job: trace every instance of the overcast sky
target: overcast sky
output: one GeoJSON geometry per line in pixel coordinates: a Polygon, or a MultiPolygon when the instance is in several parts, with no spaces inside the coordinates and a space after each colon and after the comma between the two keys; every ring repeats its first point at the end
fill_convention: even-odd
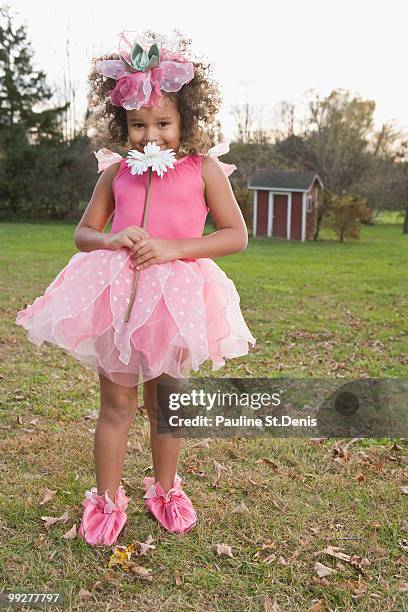
{"type": "Polygon", "coordinates": [[[237,4],[216,0],[194,3],[190,0],[137,2],[110,2],[106,0],[76,2],[17,0],[7,0],[18,23],[26,23],[34,53],[35,67],[45,70],[50,84],[61,84],[66,62],[66,38],[70,39],[71,76],[76,88],[78,113],[83,114],[91,56],[116,50],[119,31],[152,29],[169,35],[174,27],[193,40],[193,52],[213,62],[214,78],[219,82],[223,99],[223,106],[219,116],[225,138],[230,141],[234,132],[234,121],[230,113],[232,105],[248,102],[262,109],[265,121],[270,123],[279,102],[285,100],[300,106],[307,90],[314,89],[323,97],[335,89],[341,88],[376,102],[375,125],[394,120],[399,127],[408,128],[407,44],[408,0],[287,0],[283,2],[254,0],[237,4]]]}

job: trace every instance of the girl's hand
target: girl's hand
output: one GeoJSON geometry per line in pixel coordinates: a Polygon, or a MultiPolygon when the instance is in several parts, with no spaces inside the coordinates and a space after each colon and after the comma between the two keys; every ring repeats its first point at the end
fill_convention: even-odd
{"type": "Polygon", "coordinates": [[[135,259],[135,266],[136,270],[141,270],[153,264],[167,263],[167,262],[175,260],[179,258],[179,252],[177,246],[177,240],[169,240],[157,238],[149,238],[147,239],[142,239],[139,243],[134,246],[133,251],[135,259]]]}
{"type": "Polygon", "coordinates": [[[132,250],[141,240],[150,238],[148,234],[144,228],[134,225],[135,226],[130,226],[108,237],[107,245],[109,249],[113,250],[117,250],[121,248],[126,247],[132,250]]]}

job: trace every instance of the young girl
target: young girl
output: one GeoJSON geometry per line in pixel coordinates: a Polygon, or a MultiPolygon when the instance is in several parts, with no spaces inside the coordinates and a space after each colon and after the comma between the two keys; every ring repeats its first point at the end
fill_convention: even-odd
{"type": "Polygon", "coordinates": [[[227,176],[236,167],[223,164],[216,157],[225,147],[210,147],[211,141],[201,122],[209,127],[221,104],[216,84],[207,75],[208,66],[189,60],[186,48],[190,41],[172,41],[152,32],[130,38],[121,33],[118,53],[97,60],[90,75],[93,122],[99,133],[106,126],[105,143],[141,154],[148,142],[177,156],[172,166],[160,175],[146,172],[135,174],[121,156],[103,148],[96,154],[103,172],[74,235],[78,251],[46,290],[45,294],[17,314],[16,323],[27,330],[29,339],[40,347],[44,340],[56,344],[99,374],[101,403],[94,442],[97,487],[87,491],[79,534],[90,546],[114,544],[126,523],[129,498],[120,484],[127,445],[128,432],[137,407],[137,385],[143,383],[143,398],[149,417],[154,478],[144,478],[146,507],[166,530],[176,533],[188,532],[198,520],[191,501],[182,489],[177,470],[181,439],[157,434],[157,383],[167,377],[184,378],[210,358],[214,371],[225,364],[225,359],[245,355],[255,342],[242,316],[236,286],[211,259],[244,250],[247,245],[247,229],[227,176]],[[204,224],[209,211],[218,229],[213,233],[203,237],[204,224]],[[137,271],[139,278],[128,321],[126,315],[137,271]],[[149,209],[143,225],[147,189],[150,193],[149,209]],[[113,215],[112,232],[103,232],[113,215]]]}

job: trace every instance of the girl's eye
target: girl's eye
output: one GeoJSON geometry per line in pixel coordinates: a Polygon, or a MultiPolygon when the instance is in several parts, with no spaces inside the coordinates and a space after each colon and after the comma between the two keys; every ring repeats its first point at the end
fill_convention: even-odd
{"type": "MultiPolygon", "coordinates": [[[[139,123],[134,123],[133,126],[134,127],[138,128],[143,125],[139,123]]],[[[159,125],[168,125],[168,122],[160,122],[159,125]]]]}

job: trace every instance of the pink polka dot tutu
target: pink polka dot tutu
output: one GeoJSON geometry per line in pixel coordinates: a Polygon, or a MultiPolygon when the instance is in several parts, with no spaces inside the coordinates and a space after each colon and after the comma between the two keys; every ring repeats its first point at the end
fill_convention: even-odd
{"type": "MultiPolygon", "coordinates": [[[[177,260],[164,264],[154,264],[140,271],[135,298],[129,320],[124,322],[135,278],[134,259],[129,249],[122,248],[115,251],[105,249],[76,253],[48,287],[43,295],[17,314],[16,324],[25,327],[30,341],[39,346],[45,341],[58,345],[84,365],[104,375],[114,382],[126,386],[134,386],[165,373],[173,377],[186,377],[208,359],[212,360],[212,369],[216,370],[225,364],[225,359],[246,355],[249,343],[255,345],[255,340],[248,328],[240,310],[240,299],[234,284],[214,261],[208,258],[192,260],[177,260]]],[[[152,214],[152,221],[146,227],[149,234],[167,238],[180,237],[181,227],[185,236],[201,236],[207,210],[201,205],[189,224],[185,200],[177,198],[178,210],[172,209],[173,217],[152,214]]],[[[146,176],[131,176],[125,164],[121,164],[116,180],[114,232],[132,223],[141,225],[142,206],[129,208],[129,197],[124,205],[125,184],[119,189],[118,182],[122,177],[133,184],[133,196],[135,184],[145,185],[146,176]]],[[[180,176],[175,172],[162,178],[153,177],[152,190],[161,206],[158,210],[164,210],[163,198],[159,198],[159,188],[163,189],[167,180],[167,195],[180,176]]],[[[188,157],[177,161],[175,167],[187,173],[188,157]]],[[[150,214],[155,209],[155,201],[152,197],[150,214]]],[[[194,196],[188,189],[183,198],[194,196]]]]}
{"type": "Polygon", "coordinates": [[[166,264],[153,265],[140,272],[135,299],[129,320],[124,324],[123,319],[128,305],[135,272],[131,265],[132,257],[128,248],[117,251],[100,250],[75,254],[42,296],[18,314],[16,322],[27,330],[30,340],[39,346],[45,341],[58,345],[84,364],[91,366],[115,382],[127,386],[133,386],[158,376],[164,372],[174,377],[186,377],[190,368],[197,370],[202,363],[211,358],[214,371],[225,364],[225,359],[248,354],[248,342],[256,343],[241,314],[239,303],[240,299],[233,283],[211,259],[198,259],[194,262],[179,260],[166,264]]]}

